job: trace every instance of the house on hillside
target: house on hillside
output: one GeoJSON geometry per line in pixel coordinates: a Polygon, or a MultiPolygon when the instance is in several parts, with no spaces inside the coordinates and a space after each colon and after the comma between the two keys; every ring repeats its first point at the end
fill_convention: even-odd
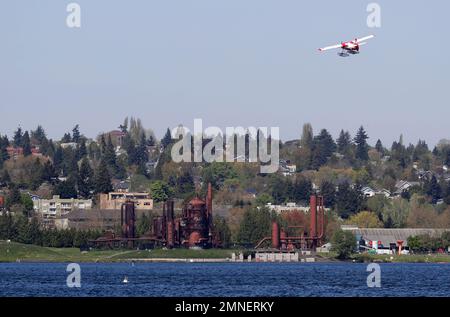
{"type": "Polygon", "coordinates": [[[409,181],[399,180],[395,185],[396,190],[395,191],[393,194],[395,195],[393,196],[398,196],[402,194],[402,192],[407,191],[409,191],[412,187],[416,186],[420,186],[422,184],[419,182],[409,181]]]}

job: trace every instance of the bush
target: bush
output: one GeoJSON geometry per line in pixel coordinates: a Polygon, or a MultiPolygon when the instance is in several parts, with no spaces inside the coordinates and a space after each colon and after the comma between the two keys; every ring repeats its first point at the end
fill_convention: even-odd
{"type": "Polygon", "coordinates": [[[332,251],[337,252],[337,258],[342,259],[347,259],[355,252],[356,246],[356,239],[352,232],[348,231],[339,230],[334,233],[332,240],[332,251]]]}

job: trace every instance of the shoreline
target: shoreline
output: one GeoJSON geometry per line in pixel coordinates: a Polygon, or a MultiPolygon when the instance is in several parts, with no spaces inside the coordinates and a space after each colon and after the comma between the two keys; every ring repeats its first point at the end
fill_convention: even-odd
{"type": "Polygon", "coordinates": [[[450,255],[446,254],[430,254],[394,255],[382,255],[354,254],[348,259],[337,259],[333,253],[319,253],[306,256],[302,256],[296,261],[273,261],[258,261],[253,258],[250,262],[246,260],[247,256],[242,260],[236,259],[233,261],[232,253],[238,254],[240,253],[249,254],[255,250],[233,249],[208,249],[204,250],[174,249],[130,250],[123,249],[119,250],[99,250],[81,251],[76,248],[53,248],[30,245],[11,242],[0,241],[0,263],[132,263],[247,263],[362,263],[450,263],[450,255]]]}

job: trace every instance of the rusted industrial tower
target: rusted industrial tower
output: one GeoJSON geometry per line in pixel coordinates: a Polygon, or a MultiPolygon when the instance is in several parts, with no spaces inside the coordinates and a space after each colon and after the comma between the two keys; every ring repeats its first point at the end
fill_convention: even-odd
{"type": "MultiPolygon", "coordinates": [[[[132,239],[136,238],[135,227],[135,220],[136,222],[135,213],[135,205],[133,201],[126,201],[121,207],[121,222],[122,234],[122,238],[127,239],[132,239]]],[[[132,243],[132,240],[129,240],[129,243],[132,243]]]]}
{"type": "Polygon", "coordinates": [[[185,238],[186,238],[189,247],[207,247],[211,246],[213,233],[212,208],[212,188],[209,182],[207,192],[206,201],[204,201],[198,197],[196,197],[190,201],[184,209],[183,212],[182,220],[185,225],[183,229],[185,238]]]}
{"type": "Polygon", "coordinates": [[[153,224],[153,230],[154,238],[164,241],[167,247],[183,246],[192,248],[199,247],[206,248],[204,247],[218,246],[220,243],[214,235],[212,208],[212,189],[211,184],[208,184],[207,195],[205,201],[198,197],[193,198],[183,209],[181,217],[175,219],[174,210],[174,203],[171,199],[163,204],[163,213],[162,217],[155,218],[153,224]]]}
{"type": "Polygon", "coordinates": [[[304,232],[304,228],[295,226],[287,228],[303,229],[299,236],[288,236],[286,231],[282,228],[280,230],[279,224],[275,221],[272,222],[272,235],[263,239],[257,244],[255,248],[258,248],[263,245],[265,241],[271,240],[272,249],[283,250],[291,250],[295,248],[300,249],[306,249],[315,250],[318,246],[322,244],[322,239],[324,235],[324,201],[322,196],[312,195],[310,198],[310,223],[309,234],[304,232]]]}

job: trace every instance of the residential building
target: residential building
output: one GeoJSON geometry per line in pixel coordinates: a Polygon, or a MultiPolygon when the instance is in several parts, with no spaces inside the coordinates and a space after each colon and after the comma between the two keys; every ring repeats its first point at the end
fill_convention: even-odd
{"type": "Polygon", "coordinates": [[[367,197],[372,197],[376,195],[376,191],[375,190],[371,188],[366,186],[361,189],[362,194],[366,197],[369,198],[367,197]]]}
{"type": "Polygon", "coordinates": [[[149,193],[125,192],[111,192],[107,194],[100,194],[100,209],[105,210],[119,210],[123,204],[128,200],[135,201],[135,208],[138,210],[153,210],[153,199],[151,199],[149,193]]]}
{"type": "Polygon", "coordinates": [[[65,149],[68,148],[76,149],[77,145],[77,143],[75,142],[69,142],[65,143],[62,143],[60,144],[61,148],[65,149]]]}
{"type": "Polygon", "coordinates": [[[44,218],[50,219],[54,219],[58,217],[66,215],[72,211],[77,210],[88,210],[92,208],[92,199],[86,199],[86,200],[70,198],[71,199],[63,199],[58,195],[54,195],[52,199],[38,199],[33,201],[34,206],[34,210],[38,213],[44,218]]]}
{"type": "Polygon", "coordinates": [[[125,193],[129,192],[130,182],[128,181],[112,180],[112,184],[115,192],[118,192],[125,193]]]}
{"type": "MultiPolygon", "coordinates": [[[[266,204],[266,206],[268,209],[277,213],[296,211],[309,212],[310,208],[310,206],[309,205],[305,206],[299,205],[293,202],[289,202],[283,205],[274,205],[270,203],[266,204]]],[[[329,210],[329,208],[324,208],[324,210],[329,210]]]]}
{"type": "Polygon", "coordinates": [[[366,186],[361,189],[361,191],[364,196],[368,198],[372,197],[376,195],[383,195],[388,198],[389,196],[390,198],[391,194],[389,190],[385,189],[377,190],[373,189],[370,187],[366,186]]]}
{"type": "Polygon", "coordinates": [[[419,182],[412,182],[406,181],[400,180],[402,181],[398,181],[395,186],[396,190],[394,193],[394,195],[401,195],[402,192],[407,191],[412,187],[416,186],[420,186],[422,184],[419,182]]]}

